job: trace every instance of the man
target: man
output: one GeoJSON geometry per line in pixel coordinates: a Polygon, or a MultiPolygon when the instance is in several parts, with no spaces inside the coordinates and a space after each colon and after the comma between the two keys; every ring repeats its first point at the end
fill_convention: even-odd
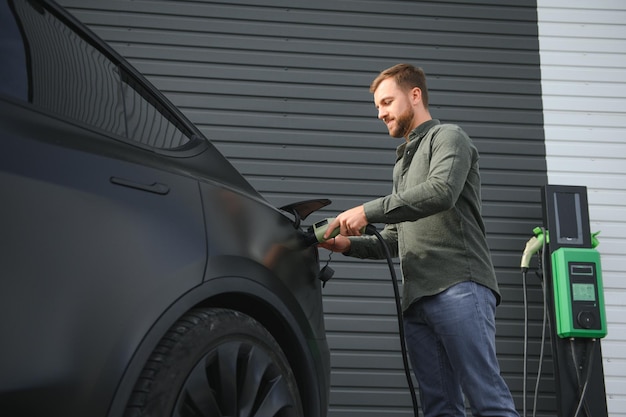
{"type": "Polygon", "coordinates": [[[325,248],[359,258],[381,259],[385,255],[374,236],[360,236],[360,230],[369,223],[382,223],[386,225],[381,234],[393,255],[400,257],[403,281],[402,296],[404,330],[412,366],[419,385],[420,398],[424,416],[465,416],[464,393],[475,416],[517,416],[511,394],[501,375],[495,349],[495,308],[501,299],[486,239],[481,210],[478,152],[465,132],[455,125],[443,124],[430,116],[428,105],[428,93],[424,71],[403,63],[382,71],[370,86],[379,117],[387,126],[390,136],[406,140],[397,149],[397,158],[393,173],[393,193],[340,213],[329,226],[326,237],[339,226],[340,235],[320,245],[325,248]]]}

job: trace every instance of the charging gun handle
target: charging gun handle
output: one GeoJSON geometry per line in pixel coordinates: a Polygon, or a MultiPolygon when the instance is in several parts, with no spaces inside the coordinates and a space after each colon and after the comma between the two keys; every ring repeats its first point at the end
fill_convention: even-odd
{"type": "Polygon", "coordinates": [[[535,253],[543,246],[545,237],[541,229],[535,227],[535,236],[528,240],[525,246],[521,260],[521,265],[522,270],[528,270],[530,262],[530,260],[535,253]]]}
{"type": "MultiPolygon", "coordinates": [[[[329,236],[328,239],[324,239],[324,235],[327,229],[329,224],[335,219],[331,217],[332,218],[327,218],[313,225],[313,232],[318,242],[321,243],[327,240],[337,236],[340,232],[340,228],[338,227],[333,230],[329,236]]],[[[362,234],[366,232],[367,227],[363,227],[361,230],[362,234]]]]}

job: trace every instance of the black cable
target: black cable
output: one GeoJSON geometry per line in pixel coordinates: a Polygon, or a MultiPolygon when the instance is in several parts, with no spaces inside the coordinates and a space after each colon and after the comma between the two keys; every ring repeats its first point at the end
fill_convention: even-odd
{"type": "Polygon", "coordinates": [[[523,414],[522,412],[523,417],[527,417],[527,408],[526,404],[527,400],[527,374],[528,352],[528,312],[527,289],[526,281],[527,279],[527,269],[523,267],[522,272],[523,295],[524,315],[524,330],[523,365],[523,414]]]}
{"type": "Polygon", "coordinates": [[[385,253],[392,280],[397,314],[398,324],[400,336],[400,340],[404,370],[409,388],[413,405],[414,416],[418,417],[418,405],[414,387],[410,372],[402,317],[403,316],[398,286],[397,278],[390,251],[383,238],[378,231],[373,225],[367,225],[365,233],[368,234],[372,234],[376,236],[381,244],[385,253]]]}
{"type": "Polygon", "coordinates": [[[585,409],[585,413],[588,417],[592,417],[586,401],[586,393],[592,372],[592,366],[594,357],[594,353],[596,345],[596,339],[590,339],[591,346],[589,347],[585,365],[586,371],[585,382],[581,387],[581,375],[578,371],[578,366],[576,359],[574,344],[576,339],[571,338],[570,341],[570,345],[573,364],[576,370],[577,381],[579,392],[579,401],[573,417],[578,417],[583,405],[585,409]]]}
{"type": "MultiPolygon", "coordinates": [[[[543,274],[539,277],[541,282],[543,298],[543,308],[542,331],[541,343],[539,360],[534,394],[533,411],[533,417],[536,417],[539,388],[544,357],[544,353],[546,336],[548,315],[547,306],[547,292],[544,278],[546,275],[546,263],[544,259],[546,246],[546,238],[543,243],[542,249],[538,258],[540,271],[541,270],[543,274]]],[[[545,237],[547,232],[543,229],[542,229],[545,237]]]]}

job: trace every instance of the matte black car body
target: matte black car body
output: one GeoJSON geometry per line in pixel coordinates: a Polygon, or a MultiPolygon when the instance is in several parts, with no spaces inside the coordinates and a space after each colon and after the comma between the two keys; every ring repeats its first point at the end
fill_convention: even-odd
{"type": "Polygon", "coordinates": [[[1,192],[0,215],[0,416],[118,417],[129,413],[129,404],[143,395],[140,381],[149,360],[159,360],[156,349],[167,342],[166,334],[177,331],[177,322],[194,311],[194,317],[213,311],[236,311],[251,317],[276,340],[293,371],[305,416],[326,416],[329,386],[329,356],[324,330],[317,250],[300,246],[297,206],[291,216],[267,203],[181,113],[114,51],[54,3],[26,0],[0,0],[0,188],[1,192]]]}

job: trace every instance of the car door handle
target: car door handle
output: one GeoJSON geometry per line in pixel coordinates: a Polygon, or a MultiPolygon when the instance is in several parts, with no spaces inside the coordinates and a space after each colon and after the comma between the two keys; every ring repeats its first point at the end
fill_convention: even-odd
{"type": "Polygon", "coordinates": [[[149,184],[139,182],[118,177],[112,176],[109,181],[114,184],[149,192],[161,195],[165,195],[169,193],[170,189],[167,185],[160,183],[156,182],[149,184]]]}

